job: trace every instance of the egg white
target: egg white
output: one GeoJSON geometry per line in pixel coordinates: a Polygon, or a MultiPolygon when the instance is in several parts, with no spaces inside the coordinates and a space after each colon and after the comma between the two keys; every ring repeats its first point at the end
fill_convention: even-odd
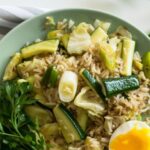
{"type": "Polygon", "coordinates": [[[150,128],[145,122],[134,120],[132,120],[124,123],[115,130],[110,139],[109,144],[109,150],[111,150],[110,145],[113,140],[119,135],[126,134],[127,133],[135,127],[135,126],[140,129],[145,128],[150,128]]]}

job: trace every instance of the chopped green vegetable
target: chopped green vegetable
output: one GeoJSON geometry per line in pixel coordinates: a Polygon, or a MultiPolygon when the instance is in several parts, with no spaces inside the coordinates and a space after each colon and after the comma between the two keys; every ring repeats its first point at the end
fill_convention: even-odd
{"type": "Polygon", "coordinates": [[[150,79],[150,52],[146,52],[148,53],[145,53],[142,60],[143,64],[143,68],[145,76],[150,79]]]}
{"type": "Polygon", "coordinates": [[[42,79],[42,81],[41,81],[44,86],[50,86],[55,87],[58,79],[58,72],[53,65],[52,67],[48,67],[48,68],[45,73],[42,79]]]}
{"type": "Polygon", "coordinates": [[[97,116],[98,117],[102,115],[103,113],[104,115],[105,110],[105,106],[102,100],[88,87],[83,87],[80,92],[76,97],[74,101],[74,104],[80,108],[82,108],[88,111],[88,113],[94,116],[97,116]]]}
{"type": "Polygon", "coordinates": [[[86,130],[88,121],[88,114],[86,110],[79,108],[77,108],[77,120],[79,124],[83,130],[84,132],[86,130]]]}
{"type": "Polygon", "coordinates": [[[46,147],[45,141],[43,137],[38,131],[37,126],[36,128],[35,123],[30,122],[30,121],[24,112],[24,108],[29,105],[35,103],[35,99],[34,101],[31,96],[32,94],[32,89],[31,85],[27,82],[18,83],[17,81],[7,81],[5,82],[1,82],[0,85],[0,107],[1,105],[0,114],[0,148],[7,150],[17,150],[15,149],[22,150],[38,150],[36,149],[42,150],[46,150],[47,145],[46,147]]]}
{"type": "Polygon", "coordinates": [[[90,24],[85,23],[87,22],[83,22],[79,24],[78,27],[79,28],[83,28],[90,34],[94,31],[94,27],[90,24]]]}
{"type": "Polygon", "coordinates": [[[123,69],[121,73],[123,75],[124,75],[128,76],[132,74],[132,67],[133,57],[135,46],[135,41],[132,40],[128,38],[124,38],[126,39],[123,39],[123,46],[122,53],[123,65],[123,69]]]}
{"type": "Polygon", "coordinates": [[[99,43],[97,48],[98,48],[100,56],[100,58],[104,63],[107,68],[111,71],[114,71],[116,63],[116,53],[111,46],[110,44],[109,46],[109,44],[105,42],[100,42],[102,43],[99,43]]]}
{"type": "Polygon", "coordinates": [[[106,33],[108,31],[111,25],[111,23],[109,22],[102,21],[98,19],[97,18],[94,22],[94,27],[96,28],[101,27],[106,33]]]}
{"type": "Polygon", "coordinates": [[[49,124],[45,124],[45,125],[41,127],[40,131],[44,136],[46,140],[48,140],[53,136],[59,136],[60,131],[58,123],[47,123],[49,124]]]}
{"type": "Polygon", "coordinates": [[[47,39],[51,40],[54,39],[59,39],[63,36],[64,32],[63,30],[55,30],[48,32],[47,37],[47,39]]]}
{"type": "Polygon", "coordinates": [[[45,27],[49,29],[55,29],[56,28],[56,24],[54,18],[51,16],[47,16],[46,18],[45,27]]]}
{"type": "Polygon", "coordinates": [[[123,27],[124,26],[119,26],[114,33],[111,34],[111,36],[119,36],[120,37],[132,39],[132,35],[131,32],[128,31],[127,28],[123,27]]]}
{"type": "Polygon", "coordinates": [[[133,64],[138,70],[142,70],[143,69],[143,65],[140,61],[136,60],[133,60],[133,64]]]}
{"type": "Polygon", "coordinates": [[[86,27],[82,26],[77,26],[70,35],[68,43],[67,50],[69,54],[81,54],[85,51],[87,51],[91,44],[91,38],[88,32],[86,27]]]}
{"type": "Polygon", "coordinates": [[[35,77],[33,76],[30,76],[27,78],[26,79],[31,85],[33,85],[35,81],[35,77]]]}
{"type": "Polygon", "coordinates": [[[80,126],[76,120],[73,116],[71,112],[62,104],[60,104],[56,106],[53,111],[57,121],[59,124],[63,135],[67,143],[71,143],[75,141],[79,141],[85,139],[85,133],[80,126]]]}
{"type": "Polygon", "coordinates": [[[16,68],[16,67],[21,61],[22,60],[21,55],[20,53],[16,53],[12,58],[6,67],[5,72],[3,78],[4,82],[6,80],[10,80],[14,79],[17,75],[15,68],[16,68]]]}
{"type": "Polygon", "coordinates": [[[48,41],[44,41],[37,43],[36,43],[32,45],[30,45],[26,47],[21,49],[21,55],[23,58],[27,58],[43,53],[54,53],[56,52],[58,48],[59,40],[46,40],[48,41]]]}
{"type": "Polygon", "coordinates": [[[49,111],[45,109],[44,109],[41,107],[37,105],[30,105],[29,107],[28,105],[25,109],[25,111],[28,117],[31,118],[32,121],[34,122],[38,121],[39,125],[42,126],[47,123],[51,123],[53,120],[52,113],[49,111]]]}
{"type": "Polygon", "coordinates": [[[112,37],[114,38],[110,38],[108,41],[108,42],[114,51],[116,51],[117,54],[117,51],[121,50],[117,48],[121,48],[117,46],[121,46],[119,45],[120,43],[120,39],[117,37],[112,37]]]}
{"type": "Polygon", "coordinates": [[[38,94],[37,94],[33,97],[37,100],[37,104],[41,107],[48,110],[54,108],[55,105],[56,107],[56,103],[54,102],[49,102],[43,94],[39,91],[38,94]]]}
{"type": "Polygon", "coordinates": [[[107,33],[100,27],[99,27],[92,33],[91,37],[92,41],[94,44],[98,43],[102,41],[106,41],[108,37],[107,33]]]}
{"type": "Polygon", "coordinates": [[[62,45],[65,47],[66,50],[67,48],[70,35],[68,34],[64,34],[61,38],[62,45]]]}
{"type": "Polygon", "coordinates": [[[80,72],[80,73],[83,78],[91,88],[95,93],[96,91],[96,95],[97,93],[103,101],[105,98],[104,94],[102,93],[102,89],[100,83],[92,76],[88,70],[84,69],[83,68],[80,72]]]}
{"type": "Polygon", "coordinates": [[[139,89],[140,84],[137,76],[136,75],[132,75],[130,76],[117,78],[113,78],[103,79],[102,82],[104,93],[107,97],[110,97],[118,94],[121,93],[137,89],[138,87],[139,89]]]}
{"type": "Polygon", "coordinates": [[[121,57],[122,49],[123,44],[121,40],[118,44],[116,52],[116,58],[120,58],[121,57]]]}
{"type": "Polygon", "coordinates": [[[78,85],[78,77],[76,73],[72,71],[64,71],[64,73],[63,73],[59,82],[58,92],[60,100],[63,102],[67,102],[65,103],[71,102],[74,98],[76,94],[78,85]]]}

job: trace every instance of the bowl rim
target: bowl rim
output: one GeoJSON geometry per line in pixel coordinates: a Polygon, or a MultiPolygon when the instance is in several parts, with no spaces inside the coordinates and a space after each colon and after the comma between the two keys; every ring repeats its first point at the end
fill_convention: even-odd
{"type": "Polygon", "coordinates": [[[138,32],[144,36],[145,36],[146,39],[150,41],[150,37],[144,32],[140,29],[131,23],[125,20],[126,19],[121,19],[121,18],[111,13],[106,12],[98,9],[84,8],[62,8],[64,9],[59,9],[47,11],[45,12],[30,18],[22,22],[9,31],[6,35],[4,35],[0,41],[0,45],[4,40],[5,42],[5,40],[8,36],[14,32],[23,25],[31,21],[32,20],[33,20],[46,15],[46,14],[49,15],[51,13],[55,13],[63,11],[89,11],[90,14],[90,12],[101,13],[103,15],[109,16],[111,18],[115,18],[117,20],[121,21],[121,22],[126,24],[132,28],[134,28],[138,32]]]}

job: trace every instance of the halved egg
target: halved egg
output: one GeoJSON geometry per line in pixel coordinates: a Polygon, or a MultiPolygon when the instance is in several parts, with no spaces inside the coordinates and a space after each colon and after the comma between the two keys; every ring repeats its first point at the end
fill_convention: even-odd
{"type": "Polygon", "coordinates": [[[124,123],[118,128],[116,130],[112,135],[111,139],[110,140],[109,146],[109,150],[150,150],[150,127],[145,123],[141,121],[132,120],[124,123]]]}

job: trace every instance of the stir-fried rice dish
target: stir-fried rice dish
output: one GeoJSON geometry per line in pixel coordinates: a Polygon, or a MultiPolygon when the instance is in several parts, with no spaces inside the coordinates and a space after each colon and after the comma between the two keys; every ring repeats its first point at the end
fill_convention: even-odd
{"type": "Polygon", "coordinates": [[[136,45],[138,44],[126,27],[121,26],[117,27],[115,31],[111,31],[111,23],[97,19],[92,23],[83,22],[77,23],[70,19],[66,19],[55,21],[53,17],[47,17],[43,25],[45,28],[46,34],[44,39],[37,39],[33,42],[24,44],[22,48],[12,56],[5,69],[3,78],[0,82],[0,149],[3,150],[150,150],[150,51],[146,50],[147,52],[142,55],[136,45]]]}

